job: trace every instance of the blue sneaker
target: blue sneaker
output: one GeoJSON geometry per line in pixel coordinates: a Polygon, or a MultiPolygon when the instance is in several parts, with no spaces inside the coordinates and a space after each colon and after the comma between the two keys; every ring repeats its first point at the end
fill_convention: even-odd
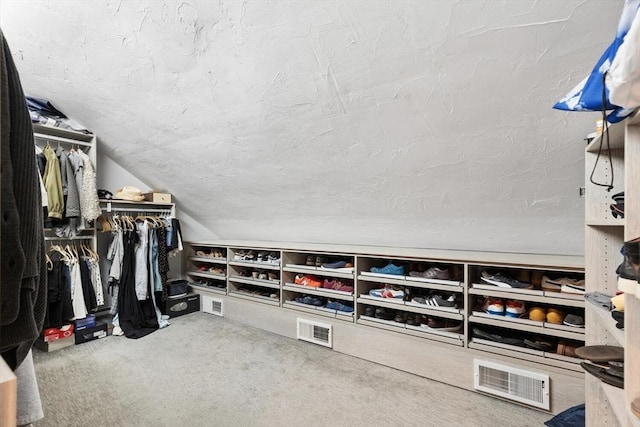
{"type": "Polygon", "coordinates": [[[392,263],[390,263],[386,266],[381,268],[373,267],[372,267],[370,271],[374,273],[384,274],[399,275],[404,275],[404,267],[402,266],[397,266],[392,263]]]}

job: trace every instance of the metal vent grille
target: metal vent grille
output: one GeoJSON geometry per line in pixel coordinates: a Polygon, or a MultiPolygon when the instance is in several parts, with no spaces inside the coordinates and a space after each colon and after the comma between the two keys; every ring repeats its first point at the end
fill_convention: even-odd
{"type": "Polygon", "coordinates": [[[550,409],[549,376],[535,373],[495,363],[484,361],[476,360],[474,362],[474,385],[477,390],[529,405],[548,410],[550,409]]]}
{"type": "Polygon", "coordinates": [[[207,296],[201,296],[202,306],[202,311],[211,314],[216,315],[222,317],[224,316],[224,300],[207,296]]]}
{"type": "Polygon", "coordinates": [[[297,339],[332,348],[332,325],[317,322],[299,318],[297,320],[297,339]]]}

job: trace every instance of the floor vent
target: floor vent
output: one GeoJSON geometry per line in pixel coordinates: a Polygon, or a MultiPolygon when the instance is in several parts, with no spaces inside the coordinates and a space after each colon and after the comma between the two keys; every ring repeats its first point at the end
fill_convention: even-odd
{"type": "Polygon", "coordinates": [[[495,363],[474,359],[474,389],[484,392],[529,405],[548,410],[550,409],[549,376],[531,372],[495,363]]]}
{"type": "Polygon", "coordinates": [[[202,311],[211,314],[216,315],[222,317],[224,316],[224,301],[221,299],[211,297],[202,295],[201,297],[202,305],[202,311]]]}
{"type": "Polygon", "coordinates": [[[299,318],[297,320],[297,338],[300,340],[306,341],[328,347],[332,349],[332,325],[299,318]]]}

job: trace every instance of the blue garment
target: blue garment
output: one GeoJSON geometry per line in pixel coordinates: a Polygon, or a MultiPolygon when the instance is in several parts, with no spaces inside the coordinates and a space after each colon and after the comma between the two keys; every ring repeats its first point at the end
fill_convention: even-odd
{"type": "Polygon", "coordinates": [[[585,404],[581,404],[570,408],[557,415],[544,423],[548,427],[585,427],[585,404]]]}
{"type": "Polygon", "coordinates": [[[640,0],[626,0],[623,9],[618,25],[615,38],[599,59],[589,75],[571,90],[552,107],[556,109],[570,111],[592,111],[613,110],[607,117],[607,122],[614,123],[621,121],[632,113],[635,109],[626,109],[612,104],[609,99],[609,94],[605,87],[604,75],[609,70],[618,50],[631,26],[634,19],[640,8],[640,0]],[[603,89],[605,93],[605,104],[603,107],[603,89]]]}

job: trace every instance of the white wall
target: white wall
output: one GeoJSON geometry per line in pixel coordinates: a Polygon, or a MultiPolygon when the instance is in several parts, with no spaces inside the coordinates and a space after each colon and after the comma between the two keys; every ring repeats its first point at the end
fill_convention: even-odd
{"type": "MultiPolygon", "coordinates": [[[[231,239],[258,239],[462,249],[582,254],[584,242],[583,200],[577,194],[584,181],[582,137],[593,130],[598,113],[565,113],[550,109],[554,102],[584,77],[613,38],[623,1],[404,1],[162,1],[3,1],[0,5],[0,23],[10,45],[27,93],[41,96],[100,135],[102,151],[143,181],[173,193],[181,211],[203,225],[209,234],[231,239]]],[[[192,238],[205,233],[195,226],[192,238]]]]}

